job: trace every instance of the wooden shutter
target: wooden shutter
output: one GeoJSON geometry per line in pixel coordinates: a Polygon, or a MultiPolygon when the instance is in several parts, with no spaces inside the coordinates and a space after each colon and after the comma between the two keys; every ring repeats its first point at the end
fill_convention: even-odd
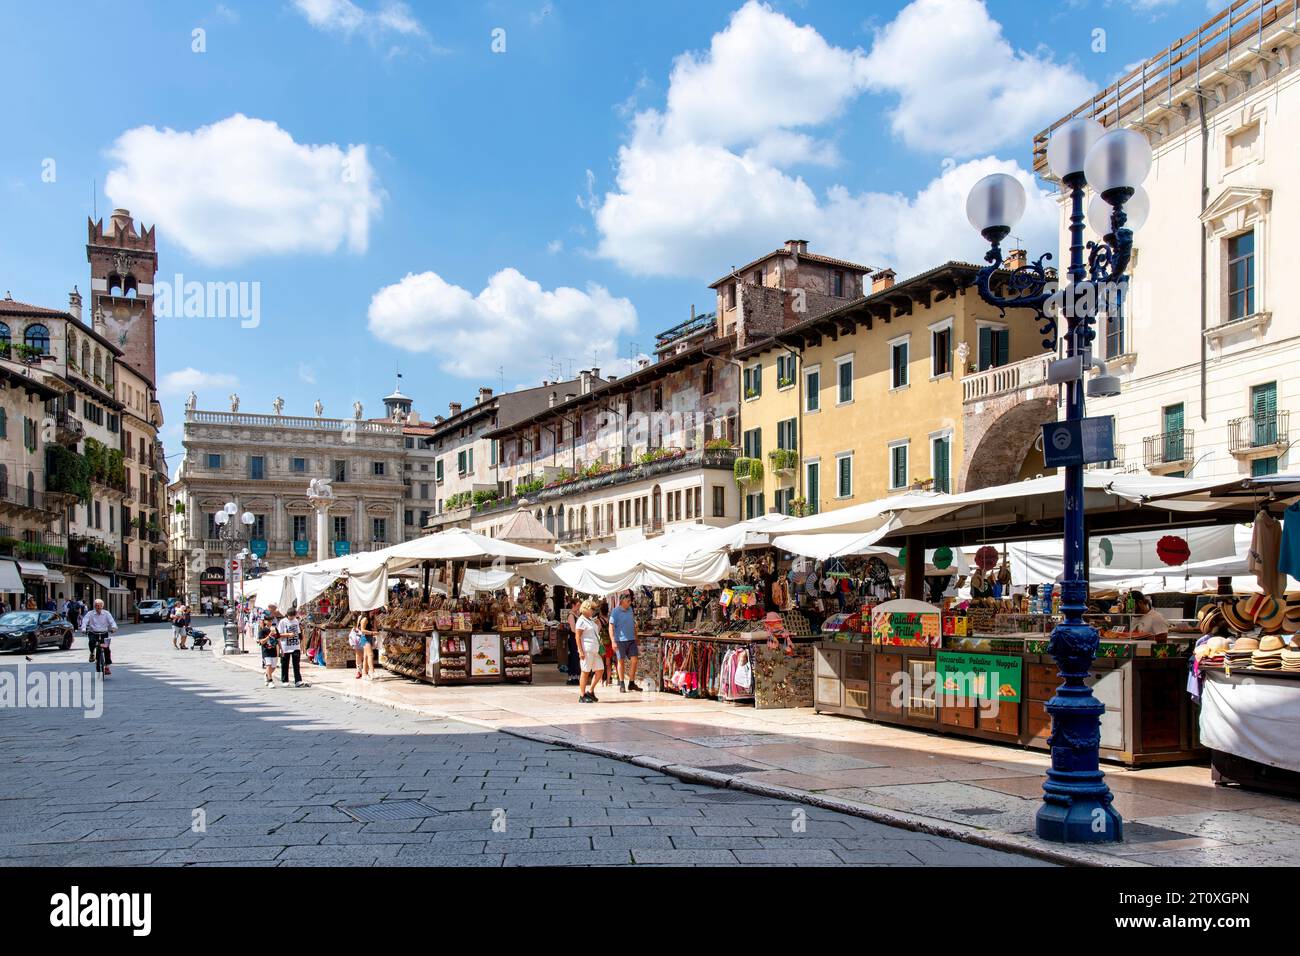
{"type": "Polygon", "coordinates": [[[934,468],[935,490],[946,493],[950,491],[949,481],[950,459],[950,442],[948,438],[936,440],[934,448],[934,468]]]}

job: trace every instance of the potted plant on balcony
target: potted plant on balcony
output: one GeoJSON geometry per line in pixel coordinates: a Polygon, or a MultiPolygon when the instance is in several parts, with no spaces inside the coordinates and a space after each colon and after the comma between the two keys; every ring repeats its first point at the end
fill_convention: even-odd
{"type": "Polygon", "coordinates": [[[762,461],[757,458],[738,457],[735,462],[733,468],[733,474],[738,484],[754,484],[763,482],[764,470],[762,461]]]}
{"type": "Polygon", "coordinates": [[[792,449],[777,448],[769,452],[769,460],[774,471],[781,473],[793,471],[798,465],[798,452],[792,449]]]}

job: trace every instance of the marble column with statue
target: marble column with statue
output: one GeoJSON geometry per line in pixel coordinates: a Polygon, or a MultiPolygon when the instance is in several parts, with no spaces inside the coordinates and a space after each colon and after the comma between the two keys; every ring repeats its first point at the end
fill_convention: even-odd
{"type": "Polygon", "coordinates": [[[321,561],[327,558],[327,549],[328,511],[330,506],[336,499],[329,479],[321,478],[314,478],[308,483],[307,498],[316,513],[316,560],[321,561]]]}

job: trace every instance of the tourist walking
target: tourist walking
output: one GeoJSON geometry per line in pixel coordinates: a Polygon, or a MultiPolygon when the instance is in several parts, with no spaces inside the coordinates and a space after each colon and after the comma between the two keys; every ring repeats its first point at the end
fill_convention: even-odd
{"type": "Polygon", "coordinates": [[[579,684],[579,676],[581,656],[579,645],[577,639],[577,623],[580,616],[579,612],[583,602],[580,598],[576,598],[571,601],[566,621],[566,636],[565,640],[567,656],[566,672],[568,676],[566,685],[574,685],[579,684]]]}
{"type": "Polygon", "coordinates": [[[261,653],[261,660],[264,670],[266,687],[273,687],[278,655],[278,636],[274,620],[269,617],[263,617],[258,624],[257,640],[261,653]]]}
{"type": "Polygon", "coordinates": [[[376,611],[362,611],[355,626],[357,641],[355,650],[357,669],[356,678],[373,679],[375,645],[378,633],[374,625],[374,618],[376,611]]]}
{"type": "Polygon", "coordinates": [[[286,616],[278,621],[277,629],[281,670],[281,685],[287,685],[289,671],[291,663],[294,676],[294,687],[303,687],[300,666],[302,626],[297,616],[297,608],[290,608],[286,616]]]}
{"type": "Polygon", "coordinates": [[[615,649],[619,678],[619,692],[642,690],[635,682],[639,660],[639,652],[635,631],[635,617],[632,609],[633,597],[631,591],[624,591],[619,597],[618,606],[611,612],[609,620],[609,633],[615,649]]]}
{"type": "Polygon", "coordinates": [[[580,604],[575,627],[575,639],[581,652],[579,693],[579,703],[598,703],[594,690],[604,669],[604,665],[601,655],[601,643],[599,630],[594,618],[597,610],[593,601],[586,601],[580,604]]]}

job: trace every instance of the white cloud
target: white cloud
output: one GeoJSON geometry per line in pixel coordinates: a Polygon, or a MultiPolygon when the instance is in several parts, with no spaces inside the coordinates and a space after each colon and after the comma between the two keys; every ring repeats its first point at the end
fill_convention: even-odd
{"type": "Polygon", "coordinates": [[[157,223],[162,233],[208,265],[227,265],[259,256],[301,253],[329,254],[344,245],[353,253],[366,251],[371,221],[378,215],[384,197],[363,145],[301,144],[274,122],[236,115],[190,132],[142,126],[124,132],[108,151],[115,165],[105,180],[105,190],[115,205],[130,208],[138,220],[157,223]]]}
{"type": "Polygon", "coordinates": [[[528,377],[545,375],[549,356],[574,359],[579,365],[596,350],[605,354],[615,350],[616,337],[636,327],[636,310],[628,299],[613,297],[605,288],[591,283],[585,291],[569,287],[546,290],[511,267],[495,273],[478,295],[447,282],[433,271],[406,275],[401,281],[380,289],[372,298],[368,313],[368,328],[378,340],[414,352],[429,352],[440,356],[444,370],[461,377],[492,376],[504,364],[506,375],[528,377]]]}
{"type": "Polygon", "coordinates": [[[294,5],[313,27],[326,31],[350,35],[360,31],[375,36],[384,33],[393,33],[403,36],[423,36],[425,32],[423,27],[415,18],[406,4],[401,2],[386,2],[374,11],[365,9],[350,0],[294,0],[294,5]]]}
{"type": "Polygon", "coordinates": [[[317,380],[315,368],[305,363],[299,362],[297,372],[299,380],[306,384],[315,384],[317,380]]]}
{"type": "Polygon", "coordinates": [[[193,367],[165,373],[159,383],[159,393],[166,395],[180,395],[199,390],[232,388],[239,386],[238,377],[232,374],[202,371],[193,367]]]}
{"type": "Polygon", "coordinates": [[[863,64],[871,89],[898,94],[898,105],[889,113],[892,130],[912,149],[966,157],[1004,146],[1023,146],[1024,137],[1090,97],[1094,86],[1074,68],[1054,62],[1047,52],[1031,53],[1013,49],[981,0],[914,0],[891,22],[876,32],[873,48],[863,64]]]}
{"type": "Polygon", "coordinates": [[[546,246],[548,253],[554,255],[563,251],[564,245],[563,241],[558,238],[548,241],[546,246]]]}
{"type": "MultiPolygon", "coordinates": [[[[903,276],[954,258],[980,259],[985,244],[964,219],[965,192],[976,179],[993,170],[1017,174],[1031,194],[1030,208],[1017,235],[1055,248],[1056,207],[1017,164],[988,155],[993,143],[980,143],[975,131],[994,128],[1000,141],[1010,125],[1020,146],[1043,111],[1075,103],[1071,93],[1055,104],[1029,90],[1035,109],[1014,108],[1009,120],[967,106],[964,112],[919,113],[910,119],[905,130],[928,130],[930,150],[958,143],[957,155],[977,155],[960,165],[949,158],[919,193],[855,192],[838,184],[819,194],[792,168],[804,164],[833,165],[838,159],[834,145],[817,134],[873,83],[887,62],[897,66],[904,101],[919,89],[926,66],[894,62],[899,52],[885,46],[912,39],[912,19],[922,7],[930,13],[931,41],[946,44],[932,29],[949,12],[973,32],[952,34],[969,47],[957,61],[962,70],[983,55],[996,69],[1048,63],[1013,52],[977,0],[917,0],[880,33],[871,54],[832,47],[811,27],[801,27],[763,4],[750,0],[712,40],[708,55],[684,54],[673,66],[666,110],[644,109],[633,117],[628,141],[618,152],[616,184],[591,210],[600,236],[597,252],[632,273],[712,278],[791,237],[807,237],[816,251],[852,258],[874,267],[892,266],[903,276]]],[[[943,63],[943,56],[912,49],[909,57],[943,63]]],[[[937,100],[951,98],[947,89],[934,92],[937,100]]]]}

